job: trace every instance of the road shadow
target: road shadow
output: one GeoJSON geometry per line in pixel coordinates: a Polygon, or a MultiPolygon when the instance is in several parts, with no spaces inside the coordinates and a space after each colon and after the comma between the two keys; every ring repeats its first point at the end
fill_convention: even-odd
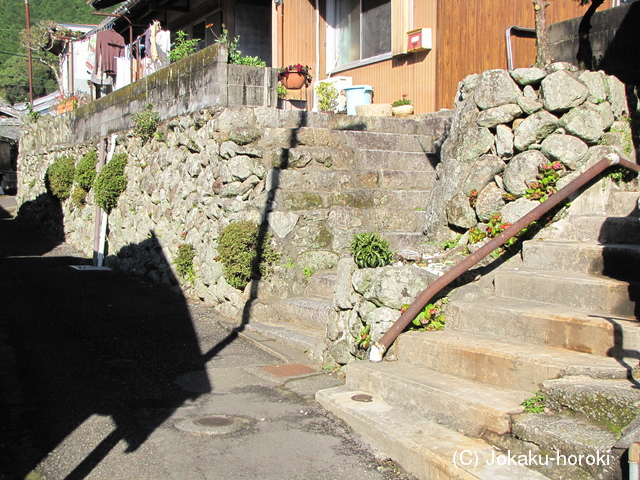
{"type": "Polygon", "coordinates": [[[125,246],[126,255],[142,265],[139,278],[116,272],[73,269],[72,265],[90,266],[91,260],[66,251],[71,248],[64,243],[64,216],[60,203],[46,193],[21,205],[16,219],[0,221],[0,291],[5,299],[0,320],[0,339],[5,338],[7,356],[0,355],[0,374],[12,379],[18,402],[10,398],[5,403],[14,403],[12,429],[2,433],[6,438],[0,440],[0,459],[9,459],[0,469],[0,480],[23,478],[71,435],[82,429],[96,416],[108,416],[112,421],[113,431],[91,443],[92,449],[64,479],[79,480],[86,478],[117,445],[124,441],[127,453],[136,452],[153,432],[179,408],[215,390],[205,365],[234,343],[251,319],[251,309],[258,298],[261,277],[260,268],[268,235],[270,214],[274,209],[282,171],[289,168],[289,151],[297,146],[299,129],[307,125],[307,116],[304,112],[297,127],[293,128],[289,148],[282,149],[278,163],[272,170],[255,248],[249,297],[241,312],[238,326],[228,333],[221,334],[207,351],[202,351],[189,307],[157,236],[151,230],[146,240],[125,246]],[[33,233],[29,228],[47,232],[49,236],[33,233]],[[153,284],[151,288],[142,284],[140,276],[153,284]],[[184,390],[185,381],[195,387],[184,390]]]}
{"type": "MultiPolygon", "coordinates": [[[[70,248],[54,237],[46,237],[26,229],[15,220],[1,220],[0,225],[0,288],[2,292],[2,314],[0,318],[0,373],[13,387],[10,397],[1,397],[10,429],[3,428],[0,444],[1,479],[23,478],[74,432],[87,430],[86,423],[96,416],[109,416],[114,429],[105,436],[91,436],[85,440],[93,449],[65,478],[71,480],[84,479],[119,442],[126,442],[126,452],[135,452],[155,429],[169,418],[176,409],[213,389],[204,366],[219,350],[202,352],[185,297],[159,288],[147,289],[138,280],[108,271],[80,271],[70,266],[90,264],[90,259],[64,254],[70,248]],[[175,381],[187,373],[198,386],[198,392],[187,391],[175,381]]],[[[138,247],[162,252],[156,237],[151,236],[138,247]]]]}

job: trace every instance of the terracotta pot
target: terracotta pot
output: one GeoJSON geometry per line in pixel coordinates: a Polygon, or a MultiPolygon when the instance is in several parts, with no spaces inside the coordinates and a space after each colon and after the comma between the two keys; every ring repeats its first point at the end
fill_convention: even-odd
{"type": "Polygon", "coordinates": [[[305,82],[305,76],[297,72],[289,72],[287,76],[282,78],[281,82],[284,86],[286,88],[290,90],[295,90],[300,89],[304,86],[305,82]]]}
{"type": "Polygon", "coordinates": [[[392,107],[392,114],[395,116],[407,116],[413,114],[414,110],[414,109],[413,105],[407,104],[409,105],[401,105],[396,107],[392,107]]]}

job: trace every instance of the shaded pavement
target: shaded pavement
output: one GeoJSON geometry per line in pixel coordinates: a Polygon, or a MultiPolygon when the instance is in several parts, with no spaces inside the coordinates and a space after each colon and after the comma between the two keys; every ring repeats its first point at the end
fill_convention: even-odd
{"type": "Polygon", "coordinates": [[[388,462],[380,461],[339,421],[322,410],[313,400],[316,390],[340,384],[341,379],[310,364],[306,356],[275,342],[258,338],[252,340],[221,328],[216,315],[202,304],[191,303],[181,296],[110,271],[72,269],[90,263],[69,245],[23,228],[11,218],[8,197],[0,197],[0,424],[0,479],[137,479],[238,479],[260,477],[264,479],[409,479],[388,462]]]}

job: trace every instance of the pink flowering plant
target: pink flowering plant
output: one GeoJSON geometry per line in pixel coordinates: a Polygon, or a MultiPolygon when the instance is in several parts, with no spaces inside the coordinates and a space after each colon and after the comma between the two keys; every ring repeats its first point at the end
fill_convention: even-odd
{"type": "Polygon", "coordinates": [[[403,94],[401,99],[392,102],[392,107],[396,107],[406,105],[411,105],[412,101],[406,97],[408,97],[408,95],[407,94],[403,94]]]}
{"type": "MultiPolygon", "coordinates": [[[[445,326],[445,316],[442,312],[442,306],[447,304],[449,302],[445,297],[432,303],[427,304],[412,321],[409,325],[409,329],[425,331],[436,331],[443,330],[445,326]]],[[[404,313],[409,306],[407,303],[401,307],[400,312],[404,313]]]]}
{"type": "Polygon", "coordinates": [[[305,80],[304,86],[306,87],[310,85],[312,81],[312,77],[310,73],[311,68],[309,66],[298,63],[299,64],[293,64],[286,67],[280,68],[278,74],[278,80],[280,81],[288,77],[290,73],[296,73],[300,74],[304,76],[305,80]]]}
{"type": "Polygon", "coordinates": [[[530,183],[528,188],[523,196],[532,200],[539,200],[542,204],[546,199],[557,191],[556,184],[560,177],[560,172],[564,171],[564,167],[560,161],[556,161],[539,167],[539,173],[536,177],[536,181],[530,183]]]}

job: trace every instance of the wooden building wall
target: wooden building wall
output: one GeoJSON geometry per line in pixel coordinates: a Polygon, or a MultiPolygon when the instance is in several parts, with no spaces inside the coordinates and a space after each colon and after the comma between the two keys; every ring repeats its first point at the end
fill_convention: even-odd
{"type": "MultiPolygon", "coordinates": [[[[534,28],[534,12],[531,0],[414,0],[413,28],[427,27],[433,30],[434,50],[397,56],[389,60],[334,73],[334,75],[352,76],[354,85],[363,84],[373,86],[374,103],[390,103],[406,94],[413,102],[416,113],[432,112],[444,108],[453,108],[458,82],[468,75],[496,68],[507,68],[505,30],[512,25],[534,28]]],[[[316,64],[316,23],[315,0],[285,1],[283,33],[283,65],[301,63],[311,66],[314,82],[326,78],[326,65],[325,38],[326,34],[325,1],[320,0],[319,43],[320,47],[319,64],[316,64]]],[[[554,0],[547,10],[548,23],[581,16],[586,9],[573,0],[554,0]]],[[[517,39],[514,35],[512,42],[516,67],[530,66],[535,61],[535,39],[517,39]]],[[[312,108],[313,86],[291,94],[289,98],[306,98],[312,108]]]]}
{"type": "MultiPolygon", "coordinates": [[[[534,12],[531,0],[440,0],[438,11],[438,30],[436,109],[453,107],[458,82],[468,75],[490,69],[507,69],[506,45],[505,30],[513,25],[531,28],[535,27],[534,12]]],[[[554,0],[547,9],[547,20],[549,24],[583,15],[587,7],[580,6],[579,2],[571,0],[554,0]]],[[[514,67],[529,67],[535,62],[535,39],[519,39],[513,36],[514,67]]],[[[604,9],[609,2],[599,8],[604,9]]]]}

